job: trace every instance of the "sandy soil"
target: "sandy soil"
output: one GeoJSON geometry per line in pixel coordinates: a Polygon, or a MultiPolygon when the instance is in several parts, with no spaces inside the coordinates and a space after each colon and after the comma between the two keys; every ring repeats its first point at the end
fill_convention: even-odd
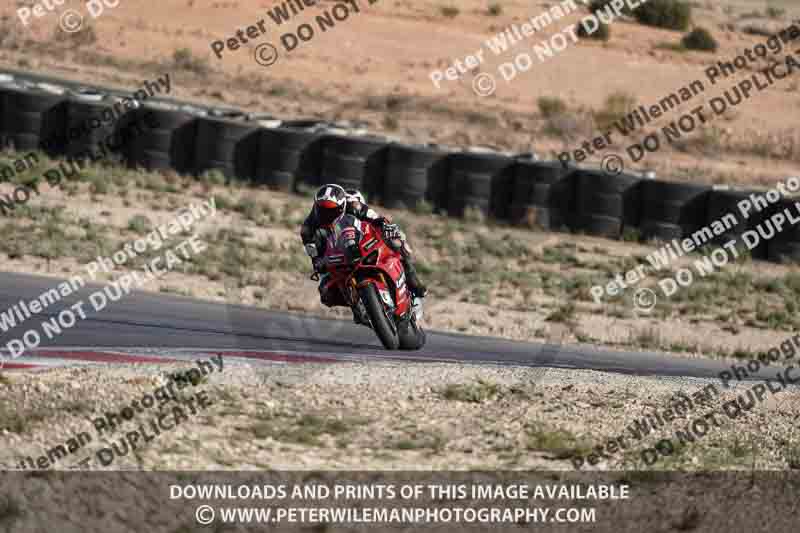
{"type": "MultiPolygon", "coordinates": [[[[573,43],[564,51],[507,82],[498,75],[498,67],[585,16],[585,10],[554,21],[541,33],[496,56],[484,42],[510,25],[540,14],[552,3],[504,2],[500,15],[488,15],[485,1],[467,0],[458,3],[455,16],[445,16],[444,7],[454,7],[444,1],[362,3],[362,10],[289,52],[282,51],[280,59],[267,69],[256,64],[252,56],[256,46],[268,42],[280,46],[280,37],[291,26],[310,22],[334,4],[325,1],[300,13],[290,23],[274,24],[267,14],[274,4],[193,0],[189,9],[184,0],[164,0],[153,10],[145,0],[127,0],[95,19],[86,16],[85,26],[91,27],[97,41],[84,43],[57,31],[58,14],[51,13],[23,27],[9,6],[0,7],[0,13],[6,13],[4,46],[0,53],[0,64],[133,89],[156,72],[171,71],[175,96],[263,111],[283,117],[318,116],[354,119],[366,121],[371,129],[404,139],[460,145],[485,144],[518,151],[535,151],[548,156],[601,134],[583,114],[565,137],[553,136],[536,106],[539,96],[561,97],[573,111],[601,108],[609,95],[622,90],[647,107],[704,75],[705,68],[719,60],[731,60],[742,50],[765,40],[741,31],[746,25],[775,29],[787,26],[800,12],[794,4],[737,1],[695,4],[694,22],[711,30],[721,44],[717,54],[679,53],[657,46],[679,41],[681,33],[645,27],[625,20],[614,21],[609,43],[573,43]],[[429,74],[483,48],[485,60],[477,69],[436,89],[429,74]],[[232,36],[237,29],[265,19],[266,34],[216,58],[209,43],[232,36]],[[499,87],[492,97],[481,98],[472,91],[472,79],[480,72],[495,74],[499,87]],[[194,68],[175,64],[171,56],[178,49],[188,49],[197,60],[194,68]],[[763,14],[766,7],[783,8],[785,13],[770,19],[763,14]]],[[[800,151],[794,125],[800,98],[798,79],[785,79],[752,98],[718,121],[720,147],[667,147],[630,168],[656,170],[660,176],[704,182],[769,184],[778,177],[796,172],[800,151]],[[767,154],[783,145],[785,158],[767,154]]],[[[748,69],[702,93],[705,101],[752,73],[748,69]]],[[[618,139],[612,150],[618,153],[638,138],[618,139]]],[[[698,104],[699,100],[685,103],[683,112],[698,104]]],[[[591,160],[597,164],[604,154],[598,152],[591,160]]],[[[677,120],[677,112],[663,121],[677,120]]]]}
{"type": "MultiPolygon", "coordinates": [[[[798,414],[797,391],[766,394],[763,402],[734,420],[722,415],[725,403],[745,394],[754,384],[726,389],[719,380],[639,378],[589,371],[438,364],[300,364],[261,369],[224,362],[220,371],[217,366],[196,385],[185,383],[172,388],[176,400],[170,402],[166,370],[145,367],[60,369],[3,376],[1,385],[0,464],[8,468],[31,469],[27,456],[35,463],[52,448],[74,439],[73,447],[40,462],[39,467],[64,469],[83,466],[92,469],[181,470],[185,469],[376,470],[572,470],[578,464],[583,469],[795,469],[800,459],[800,435],[794,422],[798,414]],[[669,407],[678,391],[692,397],[711,385],[716,392],[645,437],[634,439],[629,426],[669,407]],[[678,444],[676,433],[713,410],[720,425],[709,423],[706,435],[653,462],[644,451],[664,438],[678,444]],[[603,450],[604,457],[589,455],[624,433],[626,449],[603,450]],[[107,413],[117,413],[117,428],[101,429],[96,419],[106,413],[107,428],[113,420],[107,413]],[[130,431],[153,437],[130,448],[130,431]],[[124,421],[121,412],[139,400],[133,419],[124,421]],[[167,400],[148,408],[145,395],[167,400]],[[152,423],[162,414],[169,417],[158,431],[152,423]],[[184,420],[172,414],[176,406],[186,413],[184,420]]],[[[169,372],[185,372],[191,366],[179,365],[169,372]]]]}

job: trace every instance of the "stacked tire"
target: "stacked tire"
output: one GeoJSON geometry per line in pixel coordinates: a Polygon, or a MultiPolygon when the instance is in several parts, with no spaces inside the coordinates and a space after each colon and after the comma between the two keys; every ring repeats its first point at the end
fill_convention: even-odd
{"type": "Polygon", "coordinates": [[[0,74],[0,148],[6,147],[6,135],[4,129],[4,120],[3,118],[5,114],[5,95],[9,90],[18,87],[13,76],[9,75],[0,74]]]}
{"type": "Polygon", "coordinates": [[[515,163],[512,158],[494,153],[462,152],[449,155],[448,196],[448,211],[451,216],[463,217],[468,208],[474,208],[484,215],[506,220],[509,216],[515,163]]]}
{"type": "MultiPolygon", "coordinates": [[[[749,249],[741,236],[747,231],[754,229],[768,217],[772,210],[764,209],[759,212],[752,212],[746,219],[741,213],[738,206],[739,202],[748,199],[751,194],[759,192],[751,191],[712,190],[709,196],[707,216],[704,226],[706,229],[704,239],[717,246],[721,246],[732,240],[736,240],[736,248],[742,251],[749,249]],[[708,235],[712,236],[709,240],[708,235]]],[[[762,241],[750,251],[752,258],[767,259],[767,242],[762,241]]]]}
{"type": "Polygon", "coordinates": [[[381,138],[367,136],[357,137],[334,135],[325,135],[321,142],[322,160],[320,171],[321,183],[337,183],[346,188],[353,188],[363,191],[373,203],[377,198],[383,198],[384,175],[387,146],[386,142],[381,138]]]}
{"type": "Polygon", "coordinates": [[[558,162],[547,162],[528,160],[518,160],[515,168],[512,198],[510,212],[511,222],[517,225],[553,230],[560,230],[567,227],[572,206],[571,202],[574,197],[574,167],[565,167],[558,162]]]}
{"type": "Polygon", "coordinates": [[[441,186],[446,185],[447,173],[447,156],[446,152],[419,145],[413,145],[391,144],[388,149],[386,173],[384,188],[383,205],[390,208],[414,208],[424,201],[432,205],[441,205],[445,200],[441,194],[447,190],[441,186]]]}
{"type": "Polygon", "coordinates": [[[318,131],[326,128],[329,124],[328,122],[322,119],[295,119],[291,120],[283,121],[281,125],[283,127],[306,130],[314,130],[318,131]]]}
{"type": "Polygon", "coordinates": [[[625,229],[638,227],[640,212],[640,201],[638,195],[641,178],[627,174],[613,175],[600,171],[580,169],[575,172],[576,212],[572,229],[592,235],[613,238],[619,238],[625,229]]]}
{"type": "Polygon", "coordinates": [[[259,139],[262,129],[257,125],[240,120],[241,114],[234,118],[201,117],[197,119],[197,128],[194,149],[194,171],[198,176],[209,170],[218,170],[229,180],[255,180],[258,155],[259,139]]]}
{"type": "Polygon", "coordinates": [[[795,224],[790,223],[800,218],[800,200],[783,199],[776,204],[775,212],[785,212],[786,220],[782,228],[774,237],[767,241],[766,245],[767,249],[767,259],[774,262],[789,264],[800,264],[800,221],[795,224]]]}
{"type": "Polygon", "coordinates": [[[160,171],[173,170],[181,174],[191,174],[194,170],[195,139],[197,134],[197,121],[198,115],[171,103],[156,101],[146,101],[140,108],[131,111],[129,120],[120,120],[118,133],[129,140],[124,145],[124,151],[128,165],[134,168],[143,168],[150,171],[160,171]],[[147,128],[147,133],[143,135],[134,135],[135,131],[147,128]]]}
{"type": "Polygon", "coordinates": [[[640,194],[642,210],[641,221],[639,226],[643,238],[648,239],[654,238],[666,241],[683,238],[702,228],[706,221],[709,196],[712,189],[706,186],[657,180],[643,180],[640,194]]]}
{"type": "Polygon", "coordinates": [[[18,151],[32,151],[47,146],[46,150],[51,156],[63,152],[64,127],[65,123],[66,95],[62,92],[46,91],[35,87],[5,86],[1,91],[3,115],[1,127],[4,143],[18,151]]]}
{"type": "Polygon", "coordinates": [[[271,129],[280,127],[284,125],[284,121],[269,114],[261,113],[249,113],[244,116],[246,121],[260,127],[271,129]]]}
{"type": "Polygon", "coordinates": [[[256,182],[275,190],[290,191],[296,191],[298,185],[303,184],[311,187],[320,185],[319,181],[320,147],[320,136],[315,130],[286,127],[270,129],[265,129],[261,132],[256,173],[256,182]]]}
{"type": "Polygon", "coordinates": [[[115,127],[112,118],[114,113],[113,102],[106,99],[103,93],[91,91],[81,91],[72,94],[67,103],[65,145],[65,154],[70,157],[88,159],[91,154],[105,154],[108,148],[107,144],[114,144],[115,151],[122,148],[121,143],[105,143],[113,137],[115,127]]]}

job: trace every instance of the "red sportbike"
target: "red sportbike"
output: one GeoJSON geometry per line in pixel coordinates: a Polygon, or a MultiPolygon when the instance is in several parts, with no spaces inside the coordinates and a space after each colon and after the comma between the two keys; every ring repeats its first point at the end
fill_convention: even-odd
{"type": "MultiPolygon", "coordinates": [[[[406,286],[405,274],[400,253],[387,244],[382,231],[374,226],[351,215],[345,215],[328,230],[324,258],[324,268],[328,278],[325,283],[329,290],[339,290],[343,303],[351,307],[361,323],[374,330],[386,349],[398,349],[415,350],[425,345],[425,334],[418,322],[422,314],[421,303],[414,302],[406,286]]],[[[319,280],[319,276],[315,273],[311,279],[319,280]]]]}

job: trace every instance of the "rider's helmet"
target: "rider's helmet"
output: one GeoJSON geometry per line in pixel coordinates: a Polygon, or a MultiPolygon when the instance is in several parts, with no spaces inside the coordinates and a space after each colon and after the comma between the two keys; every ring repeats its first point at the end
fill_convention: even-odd
{"type": "Polygon", "coordinates": [[[344,189],[340,186],[335,184],[328,184],[321,187],[315,195],[314,208],[317,218],[321,226],[328,226],[334,223],[344,214],[346,207],[347,196],[344,189]]]}
{"type": "Polygon", "coordinates": [[[361,204],[365,204],[365,200],[361,192],[355,189],[346,189],[347,201],[348,203],[357,202],[361,204]]]}

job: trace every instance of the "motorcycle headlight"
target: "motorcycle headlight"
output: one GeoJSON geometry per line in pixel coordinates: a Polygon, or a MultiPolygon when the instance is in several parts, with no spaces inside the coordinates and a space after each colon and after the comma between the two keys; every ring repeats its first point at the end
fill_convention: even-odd
{"type": "Polygon", "coordinates": [[[386,305],[390,307],[394,307],[394,303],[392,300],[391,296],[387,290],[380,290],[380,293],[381,297],[386,304],[386,305]]]}

